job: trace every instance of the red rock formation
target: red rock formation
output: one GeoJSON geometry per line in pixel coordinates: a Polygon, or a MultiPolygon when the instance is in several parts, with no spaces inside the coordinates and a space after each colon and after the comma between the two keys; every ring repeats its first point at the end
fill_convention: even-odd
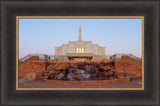
{"type": "MultiPolygon", "coordinates": [[[[76,68],[82,69],[86,71],[86,67],[84,66],[88,65],[90,66],[89,71],[90,69],[90,79],[93,80],[112,79],[117,78],[121,81],[125,81],[125,77],[127,82],[128,81],[132,78],[141,78],[142,76],[142,66],[132,61],[116,61],[113,63],[114,62],[102,61],[104,62],[96,61],[83,61],[85,62],[79,61],[68,61],[64,62],[58,61],[27,61],[19,65],[19,78],[22,78],[28,73],[40,71],[44,71],[44,80],[51,79],[56,79],[59,74],[62,73],[64,74],[64,78],[61,79],[64,80],[68,80],[67,75],[70,71],[74,73],[76,68]]],[[[72,77],[78,80],[78,74],[73,74],[72,77]]]]}

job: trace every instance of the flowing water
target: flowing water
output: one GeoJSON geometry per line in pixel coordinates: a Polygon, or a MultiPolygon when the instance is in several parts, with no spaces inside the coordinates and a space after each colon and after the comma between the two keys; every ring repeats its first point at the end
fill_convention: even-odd
{"type": "Polygon", "coordinates": [[[62,73],[61,72],[57,78],[59,80],[64,77],[64,74],[62,73]]]}
{"type": "Polygon", "coordinates": [[[82,81],[84,80],[88,80],[90,77],[90,66],[92,65],[87,65],[85,66],[86,70],[87,71],[80,69],[76,69],[76,71],[74,73],[70,72],[67,76],[67,78],[71,81],[77,80],[75,79],[77,78],[73,77],[75,74],[78,74],[78,79],[82,81]]]}

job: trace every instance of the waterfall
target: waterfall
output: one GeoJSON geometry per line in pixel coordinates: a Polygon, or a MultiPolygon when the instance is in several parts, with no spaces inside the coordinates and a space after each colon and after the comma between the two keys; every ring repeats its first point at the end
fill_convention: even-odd
{"type": "Polygon", "coordinates": [[[73,73],[69,74],[68,73],[67,77],[70,81],[74,81],[75,79],[71,77],[71,74],[73,73]]]}
{"type": "Polygon", "coordinates": [[[62,73],[61,72],[57,78],[57,79],[61,80],[60,79],[64,77],[64,74],[62,73]]]}
{"type": "Polygon", "coordinates": [[[71,81],[76,80],[75,75],[76,77],[76,73],[78,75],[77,78],[79,78],[81,80],[88,80],[90,77],[90,69],[91,65],[87,65],[85,66],[86,70],[87,71],[85,71],[81,69],[75,69],[75,71],[73,74],[70,70],[67,76],[67,78],[71,81]]]}

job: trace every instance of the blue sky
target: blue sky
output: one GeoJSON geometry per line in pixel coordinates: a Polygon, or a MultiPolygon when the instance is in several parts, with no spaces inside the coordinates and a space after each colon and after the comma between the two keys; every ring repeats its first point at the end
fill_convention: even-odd
{"type": "Polygon", "coordinates": [[[136,56],[141,57],[142,55],[142,20],[140,19],[19,19],[19,58],[21,58],[29,54],[41,54],[54,55],[54,47],[60,46],[63,44],[67,44],[69,40],[70,41],[76,41],[78,40],[79,30],[79,24],[81,24],[82,34],[82,40],[87,41],[92,41],[93,44],[98,44],[101,46],[105,46],[106,48],[106,55],[112,55],[116,53],[131,53],[136,56]]]}

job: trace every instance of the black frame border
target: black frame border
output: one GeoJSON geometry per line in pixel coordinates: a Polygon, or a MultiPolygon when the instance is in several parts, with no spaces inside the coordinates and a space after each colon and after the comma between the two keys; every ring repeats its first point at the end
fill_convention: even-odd
{"type": "Polygon", "coordinates": [[[159,23],[160,25],[159,16],[159,0],[145,0],[121,0],[117,1],[117,0],[112,1],[108,0],[76,0],[78,1],[70,0],[26,0],[28,1],[20,0],[2,0],[1,2],[1,93],[1,104],[6,105],[68,105],[155,105],[159,106],[159,43],[159,23]],[[113,90],[107,91],[45,91],[20,91],[16,90],[16,16],[144,16],[144,84],[144,91],[117,91],[113,90]]]}

